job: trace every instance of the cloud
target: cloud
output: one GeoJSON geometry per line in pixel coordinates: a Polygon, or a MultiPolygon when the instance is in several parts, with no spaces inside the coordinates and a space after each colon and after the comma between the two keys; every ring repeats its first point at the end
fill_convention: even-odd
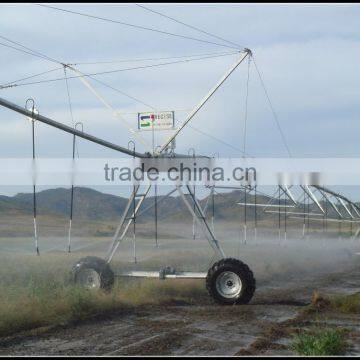
{"type": "MultiPolygon", "coordinates": [[[[158,4],[148,6],[184,21],[251,48],[290,148],[295,155],[334,156],[358,153],[358,99],[360,40],[358,29],[358,5],[331,5],[199,4],[158,4]]],[[[3,35],[62,61],[72,62],[147,57],[177,56],[231,50],[213,45],[166,36],[25,4],[1,5],[0,20],[3,26],[3,35]]],[[[189,109],[199,102],[234,60],[233,56],[151,69],[114,73],[97,77],[113,86],[151,105],[164,109],[189,109]]],[[[192,121],[192,125],[238,148],[243,149],[246,78],[246,63],[241,66],[192,121]]],[[[286,151],[253,64],[250,75],[246,149],[252,154],[285,156],[286,151]]],[[[131,137],[125,129],[77,79],[70,79],[69,83],[75,121],[83,121],[86,131],[113,142],[126,146],[131,137]]],[[[210,40],[218,41],[143,10],[132,4],[66,4],[61,7],[210,40]]],[[[0,96],[22,105],[28,97],[33,97],[40,112],[66,124],[71,124],[65,84],[63,80],[46,84],[18,87],[0,91],[0,96]]],[[[28,156],[30,147],[29,129],[21,116],[0,108],[0,139],[3,156],[28,156]]],[[[0,74],[1,84],[56,67],[57,65],[1,46],[0,74]]],[[[223,156],[239,156],[240,152],[218,141],[186,128],[177,139],[178,151],[183,153],[195,145],[198,153],[212,154],[218,152],[223,156]]],[[[37,132],[39,154],[62,156],[71,153],[71,136],[39,124],[37,132]]],[[[119,93],[92,81],[94,85],[116,109],[132,112],[147,110],[144,106],[119,93]]],[[[144,64],[138,62],[107,65],[78,65],[82,71],[97,72],[144,64]]],[[[113,154],[110,150],[101,150],[98,146],[81,141],[79,145],[86,156],[113,154]]],[[[63,70],[38,77],[38,80],[63,77],[63,70]]],[[[126,118],[136,127],[136,114],[127,114],[126,118]]],[[[180,112],[175,115],[180,123],[185,118],[186,112],[180,112]]],[[[160,143],[168,134],[157,134],[160,143]]],[[[138,143],[137,148],[142,151],[143,147],[138,143]]]]}

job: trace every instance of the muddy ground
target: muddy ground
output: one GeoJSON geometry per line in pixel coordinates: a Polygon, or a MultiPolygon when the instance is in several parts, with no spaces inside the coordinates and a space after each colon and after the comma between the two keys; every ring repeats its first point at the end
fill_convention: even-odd
{"type": "Polygon", "coordinates": [[[322,294],[348,294],[358,292],[360,287],[360,257],[356,249],[351,251],[347,260],[335,265],[330,271],[328,267],[315,272],[308,271],[297,271],[286,274],[281,274],[259,282],[256,294],[250,304],[239,306],[220,306],[202,299],[191,304],[169,302],[163,305],[138,307],[125,313],[116,313],[69,326],[36,330],[0,340],[0,355],[257,355],[261,354],[276,355],[294,355],[290,345],[293,334],[300,328],[307,328],[321,325],[341,327],[349,329],[347,354],[360,355],[360,316],[337,313],[327,310],[318,314],[305,314],[304,309],[309,304],[313,290],[317,290],[322,294]]]}

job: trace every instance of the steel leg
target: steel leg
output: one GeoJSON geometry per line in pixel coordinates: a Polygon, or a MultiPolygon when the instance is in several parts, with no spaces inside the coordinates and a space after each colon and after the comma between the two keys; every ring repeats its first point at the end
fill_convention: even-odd
{"type": "Polygon", "coordinates": [[[185,204],[199,225],[203,228],[203,232],[210,245],[211,245],[215,252],[223,258],[227,257],[226,256],[214,234],[207,222],[205,215],[200,205],[191,190],[190,186],[186,185],[188,192],[191,197],[197,211],[200,216],[199,216],[194,212],[193,208],[187,199],[185,195],[182,190],[180,185],[177,185],[177,188],[185,204]]]}
{"type": "Polygon", "coordinates": [[[129,227],[132,223],[134,218],[140,209],[141,205],[149,191],[152,185],[148,185],[144,193],[141,195],[139,201],[136,206],[134,211],[130,217],[127,217],[130,207],[133,202],[135,197],[139,197],[138,194],[137,196],[140,186],[136,185],[132,194],[129,199],[122,216],[119,224],[113,237],[113,241],[108,251],[108,254],[106,259],[108,263],[110,263],[120,243],[125,236],[129,227]],[[128,220],[122,232],[121,231],[126,220],[128,220]]]}

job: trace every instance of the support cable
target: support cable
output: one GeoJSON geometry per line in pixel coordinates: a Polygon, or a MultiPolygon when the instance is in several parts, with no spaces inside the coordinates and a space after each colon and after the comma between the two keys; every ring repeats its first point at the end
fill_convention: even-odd
{"type": "Polygon", "coordinates": [[[220,143],[227,146],[232,149],[244,155],[251,156],[250,154],[246,153],[241,149],[236,147],[229,143],[215,136],[205,132],[193,126],[194,125],[187,124],[188,127],[197,132],[203,135],[220,143]]]}
{"type": "Polygon", "coordinates": [[[73,62],[68,64],[74,66],[83,65],[93,65],[108,64],[137,62],[152,61],[175,59],[185,58],[198,57],[213,55],[219,55],[224,53],[222,52],[210,52],[212,53],[208,53],[196,54],[188,55],[160,57],[144,58],[124,59],[96,61],[90,62],[73,62]]]}
{"type": "Polygon", "coordinates": [[[156,14],[166,18],[182,25],[192,29],[209,36],[225,42],[233,46],[235,46],[239,48],[244,48],[244,46],[240,45],[214,34],[208,32],[192,25],[188,24],[169,16],[158,11],[156,11],[147,7],[146,6],[135,3],[134,5],[135,5],[145,10],[156,14]]]}
{"type": "Polygon", "coordinates": [[[238,49],[238,45],[236,47],[220,43],[218,43],[206,40],[169,32],[153,28],[143,26],[124,22],[107,18],[97,16],[81,12],[78,12],[60,8],[48,5],[42,4],[35,4],[35,5],[55,10],[73,14],[104,21],[118,24],[130,27],[153,32],[159,33],[165,35],[181,38],[194,41],[211,44],[223,47],[238,49]]]}
{"type": "Polygon", "coordinates": [[[270,99],[269,95],[262,77],[260,72],[255,61],[254,57],[253,56],[253,61],[263,89],[267,99],[274,118],[276,124],[282,139],[283,143],[290,158],[293,155],[291,153],[284,134],[279,121],[277,115],[270,99]]]}
{"type": "MultiPolygon", "coordinates": [[[[77,71],[81,75],[75,76],[68,76],[64,78],[45,80],[45,82],[61,80],[66,80],[74,78],[81,78],[88,77],[97,82],[121,94],[134,100],[135,101],[155,110],[156,108],[148,104],[143,101],[128,94],[92,76],[101,74],[100,73],[90,74],[86,74],[79,71],[69,66],[69,64],[65,64],[60,61],[51,58],[35,50],[33,50],[17,42],[11,40],[7,38],[3,37],[8,41],[17,44],[22,47],[31,51],[30,55],[37,56],[50,61],[55,62],[62,65],[60,69],[66,66],[73,69],[77,71]]],[[[243,153],[243,151],[228,143],[216,137],[196,128],[189,124],[189,127],[201,134],[208,137],[213,139],[239,152],[243,153]]],[[[22,84],[16,84],[14,81],[9,84],[0,85],[0,89],[11,87],[16,87],[26,85],[34,84],[38,84],[39,82],[28,83],[22,84]]],[[[232,52],[223,54],[225,53],[216,54],[221,56],[230,55],[238,53],[239,52],[232,52]]],[[[115,114],[115,110],[111,108],[115,114]]],[[[184,60],[186,61],[192,61],[191,60],[184,60]]],[[[24,51],[20,49],[16,50],[24,51]]],[[[198,59],[192,59],[195,60],[200,60],[198,59]]],[[[207,55],[212,55],[211,53],[207,55]]],[[[249,155],[248,153],[244,155],[249,155]]]]}
{"type": "Polygon", "coordinates": [[[63,69],[63,65],[62,67],[59,67],[45,71],[29,76],[28,76],[24,78],[19,79],[0,85],[0,89],[6,88],[5,87],[19,82],[33,78],[46,74],[63,69]]]}
{"type": "MultiPolygon", "coordinates": [[[[45,80],[45,82],[61,80],[65,79],[66,80],[78,77],[88,77],[109,88],[142,104],[155,110],[156,108],[130,95],[125,93],[122,91],[111,86],[100,80],[96,79],[93,75],[99,75],[99,73],[91,74],[85,74],[77,70],[81,74],[77,76],[68,76],[64,78],[45,80]]],[[[63,63],[55,59],[51,58],[44,54],[43,54],[36,50],[31,49],[19,43],[4,37],[0,35],[1,37],[10,42],[11,42],[31,51],[29,54],[60,64],[64,67],[69,67],[69,65],[63,63]]],[[[189,127],[205,136],[207,136],[233,149],[237,151],[242,152],[242,151],[230,144],[212,135],[206,133],[194,127],[189,124],[189,127]]],[[[37,84],[41,82],[37,82],[20,84],[16,84],[14,81],[9,84],[7,84],[0,86],[0,90],[1,89],[9,87],[14,87],[33,84],[37,84]]],[[[217,54],[221,56],[228,55],[237,53],[239,52],[231,52],[233,53],[217,54]]],[[[23,50],[15,48],[16,50],[23,51],[23,50]]],[[[191,60],[184,60],[186,61],[192,61],[191,60]]],[[[198,59],[192,59],[195,60],[200,60],[198,59]]]]}
{"type": "Polygon", "coordinates": [[[65,64],[63,63],[44,54],[43,54],[36,50],[34,50],[23,45],[8,38],[1,35],[0,34],[0,38],[5,40],[20,47],[24,49],[20,49],[10,45],[2,43],[0,43],[0,45],[14,49],[21,52],[41,58],[45,60],[51,61],[51,62],[63,65],[65,64]],[[27,50],[22,50],[25,49],[27,50]]]}
{"type": "MultiPolygon", "coordinates": [[[[98,72],[89,73],[85,73],[81,75],[68,76],[68,79],[73,79],[81,77],[88,77],[102,75],[111,74],[115,73],[153,68],[171,65],[185,63],[202,60],[210,59],[232,55],[238,54],[240,52],[233,52],[231,53],[225,53],[221,55],[205,56],[200,58],[192,59],[179,60],[175,61],[158,63],[146,65],[116,69],[98,72]]],[[[17,84],[12,84],[1,88],[7,88],[24,86],[55,82],[64,80],[64,77],[55,78],[51,79],[28,82],[17,84]]],[[[69,67],[69,65],[65,64],[69,67]]]]}
{"type": "Polygon", "coordinates": [[[151,144],[147,143],[149,142],[144,138],[132,128],[130,124],[117,112],[115,110],[104,98],[91,84],[83,75],[81,72],[72,67],[68,67],[72,70],[79,74],[80,74],[80,79],[85,86],[94,94],[103,105],[111,111],[114,116],[121,120],[131,134],[132,133],[147,149],[151,149],[151,144]]]}

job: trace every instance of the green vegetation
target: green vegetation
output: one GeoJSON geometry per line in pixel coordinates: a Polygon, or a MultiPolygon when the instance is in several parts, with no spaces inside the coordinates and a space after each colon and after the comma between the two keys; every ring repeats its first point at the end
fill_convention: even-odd
{"type": "Polygon", "coordinates": [[[331,308],[345,313],[349,313],[360,314],[360,292],[358,292],[358,293],[350,295],[348,295],[336,296],[330,299],[331,308]]]}
{"type": "MultiPolygon", "coordinates": [[[[47,255],[46,257],[26,256],[13,258],[9,257],[1,259],[2,268],[0,282],[0,336],[6,336],[21,331],[42,327],[62,325],[91,317],[114,312],[121,313],[140,305],[165,305],[175,302],[190,303],[208,298],[202,281],[191,280],[161,281],[155,279],[137,279],[127,280],[123,279],[116,282],[114,290],[110,293],[91,291],[74,286],[71,282],[69,270],[75,261],[71,256],[65,259],[60,255],[47,255]]],[[[76,254],[76,259],[80,256],[76,254]]]]}
{"type": "Polygon", "coordinates": [[[114,312],[119,313],[140,305],[165,305],[174,302],[193,303],[198,294],[202,294],[204,291],[198,282],[190,281],[162,281],[143,280],[135,282],[118,283],[115,289],[109,294],[99,291],[91,291],[73,286],[63,286],[58,283],[52,283],[44,287],[34,282],[30,287],[23,289],[12,289],[5,294],[5,290],[1,289],[0,306],[0,336],[5,336],[19,331],[32,329],[38,327],[60,325],[66,324],[98,315],[114,312]]]}
{"type": "Polygon", "coordinates": [[[67,288],[61,289],[53,284],[45,288],[37,287],[33,289],[16,290],[16,294],[13,298],[2,296],[0,304],[0,335],[5,336],[23,330],[27,330],[38,327],[44,326],[64,324],[73,321],[79,320],[100,312],[104,312],[115,308],[117,304],[116,299],[100,293],[93,293],[75,288],[67,288]]]}
{"type": "Polygon", "coordinates": [[[324,329],[318,328],[313,332],[307,332],[303,331],[295,336],[292,346],[293,350],[297,352],[300,355],[310,356],[333,355],[339,355],[344,354],[347,346],[344,336],[344,331],[340,329],[324,329]]]}
{"type": "MultiPolygon", "coordinates": [[[[65,324],[95,316],[131,311],[144,306],[162,306],[176,304],[209,304],[211,300],[206,291],[203,280],[194,280],[120,279],[115,283],[114,290],[109,294],[89,291],[75,287],[70,280],[70,269],[82,256],[93,255],[103,257],[109,242],[109,238],[88,238],[87,242],[92,246],[82,248],[83,239],[74,237],[74,252],[69,254],[53,248],[65,239],[58,237],[48,237],[43,236],[40,242],[53,251],[45,253],[41,250],[41,256],[33,255],[33,238],[2,238],[1,243],[3,249],[8,249],[0,254],[0,336],[6,336],[24,330],[65,324]]],[[[135,265],[131,261],[128,254],[132,251],[131,245],[125,244],[122,252],[114,260],[111,267],[115,270],[157,270],[167,264],[186,271],[204,271],[208,269],[212,253],[206,241],[197,241],[195,250],[193,240],[167,238],[160,241],[161,247],[155,250],[149,238],[138,238],[142,243],[141,262],[135,265]]],[[[313,250],[310,254],[300,247],[296,254],[295,262],[293,249],[285,249],[281,252],[265,246],[243,247],[244,257],[252,259],[251,265],[260,285],[275,277],[280,281],[291,279],[294,273],[315,273],[319,269],[323,270],[325,261],[328,262],[328,256],[321,257],[313,250]]],[[[349,296],[335,297],[325,302],[321,297],[314,298],[313,310],[336,311],[359,313],[359,294],[349,296]]],[[[225,251],[230,255],[238,245],[237,241],[225,243],[225,251]]],[[[176,227],[172,231],[182,235],[182,227],[176,227]]],[[[321,247],[320,252],[326,251],[321,247]]]]}
{"type": "Polygon", "coordinates": [[[360,292],[354,294],[348,295],[342,295],[324,296],[315,291],[312,296],[311,304],[304,309],[304,312],[309,314],[316,313],[320,311],[336,311],[348,314],[360,314],[360,292]]]}

